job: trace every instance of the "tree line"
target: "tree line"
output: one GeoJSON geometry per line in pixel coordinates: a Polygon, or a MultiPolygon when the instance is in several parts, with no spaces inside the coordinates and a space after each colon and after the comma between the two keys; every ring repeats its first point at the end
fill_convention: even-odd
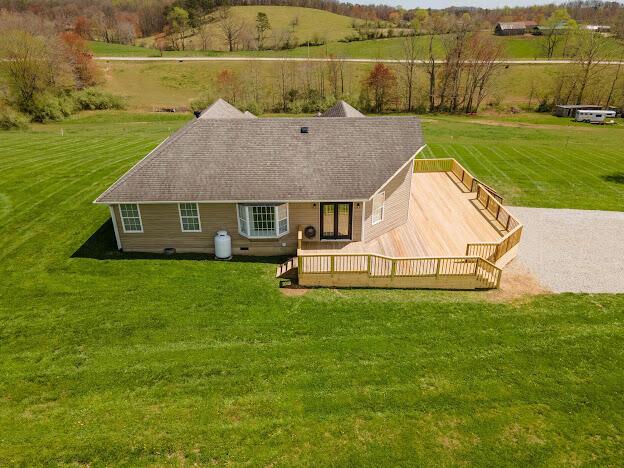
{"type": "Polygon", "coordinates": [[[17,15],[0,11],[0,77],[0,128],[20,127],[29,121],[42,122],[61,119],[78,110],[93,109],[122,108],[124,103],[119,99],[94,87],[103,81],[102,70],[95,64],[85,41],[73,31],[58,31],[54,24],[31,14],[17,15]]]}
{"type": "Polygon", "coordinates": [[[467,13],[471,16],[475,29],[489,29],[498,21],[533,20],[542,23],[562,6],[578,21],[609,25],[619,37],[624,37],[624,5],[618,2],[606,2],[594,0],[578,0],[558,6],[553,4],[525,7],[487,9],[464,7],[453,7],[439,10],[423,9],[407,9],[380,4],[372,5],[345,3],[335,0],[119,0],[0,0],[0,10],[31,13],[54,23],[60,28],[67,29],[76,26],[89,30],[94,39],[129,44],[139,37],[145,37],[160,33],[172,26],[171,11],[178,8],[186,12],[189,28],[199,28],[208,14],[212,15],[223,7],[242,5],[276,5],[315,8],[363,20],[366,24],[373,25],[377,22],[386,22],[393,27],[417,29],[423,15],[433,15],[450,20],[460,18],[467,13]]]}

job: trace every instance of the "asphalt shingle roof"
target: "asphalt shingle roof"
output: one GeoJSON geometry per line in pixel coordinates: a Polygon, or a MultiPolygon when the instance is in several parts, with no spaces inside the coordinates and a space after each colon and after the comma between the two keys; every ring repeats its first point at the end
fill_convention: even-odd
{"type": "Polygon", "coordinates": [[[173,135],[123,176],[95,201],[101,203],[177,201],[285,201],[355,200],[368,199],[424,145],[419,118],[413,117],[366,117],[343,119],[314,118],[276,118],[196,119],[173,135]],[[301,133],[301,127],[308,127],[308,133],[301,133]]]}
{"type": "Polygon", "coordinates": [[[365,117],[362,113],[344,101],[343,100],[339,100],[330,108],[320,115],[323,117],[365,117]]]}
{"type": "Polygon", "coordinates": [[[218,99],[200,114],[199,119],[218,119],[241,118],[253,118],[238,109],[223,99],[218,99]]]}

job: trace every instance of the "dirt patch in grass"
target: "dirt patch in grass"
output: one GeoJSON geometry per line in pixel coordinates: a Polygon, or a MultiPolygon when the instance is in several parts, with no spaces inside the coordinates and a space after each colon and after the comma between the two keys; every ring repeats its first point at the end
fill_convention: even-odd
{"type": "Polygon", "coordinates": [[[302,287],[298,285],[292,284],[294,285],[289,285],[282,287],[279,289],[282,294],[288,297],[299,297],[306,294],[311,290],[308,288],[302,287]]]}
{"type": "Polygon", "coordinates": [[[503,275],[501,281],[500,288],[495,290],[491,290],[486,293],[487,299],[494,302],[506,302],[542,294],[550,294],[553,292],[541,285],[535,276],[530,273],[527,269],[514,260],[503,269],[503,275]]]}
{"type": "Polygon", "coordinates": [[[591,127],[583,127],[579,126],[567,127],[562,125],[550,124],[542,124],[519,122],[504,121],[483,119],[472,119],[467,123],[491,126],[502,127],[525,128],[541,129],[552,130],[556,129],[559,130],[563,127],[564,128],[574,128],[574,130],[591,130],[591,127]]]}

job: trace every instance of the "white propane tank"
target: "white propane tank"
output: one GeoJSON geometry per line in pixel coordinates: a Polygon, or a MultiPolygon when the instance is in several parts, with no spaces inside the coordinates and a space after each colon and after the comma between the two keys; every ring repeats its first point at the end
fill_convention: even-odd
{"type": "Polygon", "coordinates": [[[219,259],[230,259],[232,256],[231,238],[225,230],[219,230],[214,238],[215,248],[215,257],[219,259]]]}

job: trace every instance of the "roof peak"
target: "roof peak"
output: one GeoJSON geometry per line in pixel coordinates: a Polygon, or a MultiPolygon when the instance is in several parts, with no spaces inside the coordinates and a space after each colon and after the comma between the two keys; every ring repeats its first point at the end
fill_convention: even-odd
{"type": "Polygon", "coordinates": [[[366,117],[362,113],[343,100],[338,100],[333,106],[320,115],[322,117],[366,117]]]}
{"type": "Polygon", "coordinates": [[[244,113],[222,98],[218,98],[200,114],[199,119],[220,119],[243,118],[250,118],[251,116],[244,113]]]}

